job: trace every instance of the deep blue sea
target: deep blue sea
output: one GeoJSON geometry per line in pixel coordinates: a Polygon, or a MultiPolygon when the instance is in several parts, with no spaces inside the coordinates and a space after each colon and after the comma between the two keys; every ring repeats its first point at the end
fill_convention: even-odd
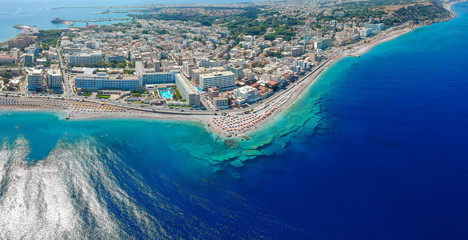
{"type": "Polygon", "coordinates": [[[185,123],[164,121],[124,120],[67,121],[54,113],[0,112],[0,239],[58,239],[67,238],[110,239],[402,239],[468,239],[468,3],[459,3],[452,7],[458,17],[453,20],[424,27],[378,46],[359,58],[345,58],[327,69],[292,107],[253,135],[251,140],[240,142],[240,149],[228,149],[198,123],[185,123]]]}

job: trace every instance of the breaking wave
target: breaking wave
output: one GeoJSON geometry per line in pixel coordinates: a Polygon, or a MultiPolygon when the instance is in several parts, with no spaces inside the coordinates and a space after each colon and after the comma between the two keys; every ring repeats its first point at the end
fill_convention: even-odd
{"type": "Polygon", "coordinates": [[[202,194],[182,186],[166,176],[158,175],[156,187],[148,185],[139,174],[118,157],[118,153],[91,138],[74,140],[60,140],[46,158],[36,161],[28,161],[27,156],[30,150],[28,142],[24,137],[20,136],[15,140],[4,139],[0,149],[0,239],[75,239],[79,238],[104,239],[121,239],[148,238],[157,239],[218,238],[227,234],[233,236],[255,238],[271,234],[269,230],[280,231],[285,227],[272,218],[267,212],[250,206],[240,197],[232,192],[219,190],[218,195],[222,204],[214,203],[202,194]],[[242,231],[228,226],[237,223],[243,227],[242,231]]]}
{"type": "MultiPolygon", "coordinates": [[[[108,209],[107,204],[119,204],[122,211],[136,218],[142,218],[134,201],[115,183],[115,178],[108,169],[96,156],[100,156],[99,150],[88,142],[66,147],[64,142],[59,143],[46,159],[35,162],[29,162],[25,160],[29,151],[27,141],[23,138],[19,138],[11,145],[4,143],[0,153],[0,175],[1,179],[0,198],[0,238],[41,238],[48,239],[60,237],[75,238],[79,236],[84,236],[94,238],[102,238],[125,237],[125,232],[120,231],[119,222],[108,209]],[[109,203],[102,196],[110,195],[113,202],[109,203]]],[[[153,227],[143,224],[143,228],[153,227]]],[[[110,157],[111,153],[103,153],[110,157]]]]}

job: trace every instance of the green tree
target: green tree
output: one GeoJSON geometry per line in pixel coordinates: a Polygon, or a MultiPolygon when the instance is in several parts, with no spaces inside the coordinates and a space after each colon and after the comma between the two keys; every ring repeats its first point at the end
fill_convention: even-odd
{"type": "Polygon", "coordinates": [[[122,61],[118,63],[117,66],[119,68],[125,68],[126,66],[125,61],[122,61]]]}
{"type": "Polygon", "coordinates": [[[10,71],[6,71],[1,75],[5,78],[10,79],[14,77],[12,73],[10,71]]]}

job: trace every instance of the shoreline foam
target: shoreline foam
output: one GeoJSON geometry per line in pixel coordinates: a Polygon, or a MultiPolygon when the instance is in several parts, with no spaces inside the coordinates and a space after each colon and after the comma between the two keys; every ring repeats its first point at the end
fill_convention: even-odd
{"type": "MultiPolygon", "coordinates": [[[[350,46],[346,46],[346,50],[343,48],[339,54],[332,57],[316,69],[308,76],[300,80],[300,82],[292,86],[285,91],[290,94],[287,98],[286,102],[281,103],[272,114],[261,120],[253,129],[249,129],[235,134],[231,134],[214,127],[211,118],[215,115],[197,114],[186,115],[184,114],[169,114],[139,111],[137,115],[133,112],[123,113],[75,113],[62,109],[58,109],[51,107],[22,107],[18,109],[18,106],[2,106],[0,111],[35,111],[58,112],[68,115],[71,120],[113,119],[135,119],[164,120],[202,123],[207,131],[217,138],[242,138],[248,135],[254,135],[265,127],[265,123],[277,120],[280,117],[287,113],[289,109],[301,99],[304,95],[305,90],[309,90],[320,77],[328,68],[346,57],[359,57],[378,45],[394,39],[422,26],[420,24],[415,26],[398,26],[387,30],[363,42],[358,42],[350,46]]],[[[452,13],[451,19],[455,16],[451,8],[452,5],[461,1],[444,4],[444,7],[452,13]]],[[[274,96],[272,102],[286,93],[281,93],[280,95],[274,96]]],[[[12,38],[18,38],[19,34],[12,38]]],[[[241,112],[233,112],[238,114],[241,112]]]]}
{"type": "MultiPolygon", "coordinates": [[[[286,102],[282,103],[272,114],[257,124],[261,125],[254,128],[234,135],[221,131],[212,126],[212,122],[210,120],[214,115],[195,114],[191,115],[177,114],[169,114],[149,112],[107,113],[99,113],[101,112],[91,113],[87,112],[81,113],[75,113],[62,109],[44,106],[23,106],[19,107],[14,105],[10,106],[2,105],[0,111],[21,111],[60,112],[58,113],[69,115],[71,120],[115,119],[137,119],[160,120],[165,120],[189,122],[198,122],[203,124],[208,132],[218,135],[222,138],[241,138],[244,136],[253,134],[263,129],[265,123],[273,121],[283,114],[286,114],[288,110],[304,96],[305,90],[310,89],[313,85],[328,68],[334,64],[347,57],[352,57],[359,56],[366,53],[376,46],[380,44],[391,40],[416,29],[407,27],[403,29],[384,33],[384,35],[378,35],[374,37],[368,42],[355,43],[351,50],[347,50],[329,59],[318,68],[313,71],[309,76],[303,79],[297,84],[286,90],[288,93],[292,93],[289,97],[286,102]]],[[[272,96],[279,97],[282,95],[272,96]]]]}

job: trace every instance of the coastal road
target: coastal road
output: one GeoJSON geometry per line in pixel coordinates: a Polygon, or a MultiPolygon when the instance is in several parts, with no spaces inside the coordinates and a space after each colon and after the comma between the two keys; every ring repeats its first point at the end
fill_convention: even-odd
{"type": "MultiPolygon", "coordinates": [[[[60,68],[63,78],[63,93],[62,97],[69,100],[80,101],[84,101],[98,103],[103,102],[111,105],[143,111],[187,115],[210,115],[217,112],[209,102],[203,98],[207,95],[202,95],[202,102],[209,110],[202,111],[186,109],[170,109],[152,106],[145,106],[137,104],[127,104],[123,102],[103,99],[91,99],[80,96],[74,94],[70,78],[66,71],[66,68],[62,54],[59,45],[57,52],[60,68]]],[[[219,113],[224,112],[231,114],[242,114],[246,111],[261,111],[270,105],[280,105],[289,99],[292,95],[296,94],[297,89],[296,86],[300,84],[316,72],[322,69],[331,59],[331,57],[322,62],[303,77],[294,83],[290,84],[287,88],[279,92],[265,101],[265,99],[259,103],[252,105],[246,108],[226,110],[219,110],[219,113]]],[[[23,89],[25,88],[26,84],[24,84],[23,89]]]]}
{"type": "Polygon", "coordinates": [[[270,98],[259,103],[250,106],[246,108],[216,111],[204,98],[205,95],[202,95],[202,100],[204,104],[209,109],[204,111],[186,109],[182,108],[178,109],[177,108],[171,109],[161,107],[141,105],[142,104],[130,104],[114,100],[100,99],[91,99],[81,96],[76,96],[73,92],[69,76],[66,72],[65,65],[60,51],[57,52],[64,83],[64,92],[62,97],[68,100],[79,101],[83,101],[97,103],[103,102],[107,104],[141,111],[173,114],[190,115],[208,115],[224,112],[231,114],[242,114],[246,111],[252,110],[254,112],[261,111],[269,106],[280,105],[285,102],[296,93],[297,89],[296,86],[300,84],[316,72],[322,69],[331,59],[327,59],[321,63],[310,72],[306,74],[303,78],[288,86],[286,89],[282,90],[270,98]]]}
{"type": "MultiPolygon", "coordinates": [[[[323,61],[316,67],[314,69],[298,80],[291,84],[285,89],[278,92],[272,96],[248,107],[239,109],[222,110],[222,112],[233,114],[241,114],[248,110],[253,112],[260,111],[265,108],[269,105],[275,105],[282,104],[279,102],[285,101],[295,94],[300,94],[295,92],[299,90],[296,87],[301,84],[306,80],[311,77],[316,73],[322,71],[327,64],[336,56],[336,50],[333,54],[333,57],[327,59],[323,61]]],[[[214,113],[213,111],[210,112],[214,113]]]]}

